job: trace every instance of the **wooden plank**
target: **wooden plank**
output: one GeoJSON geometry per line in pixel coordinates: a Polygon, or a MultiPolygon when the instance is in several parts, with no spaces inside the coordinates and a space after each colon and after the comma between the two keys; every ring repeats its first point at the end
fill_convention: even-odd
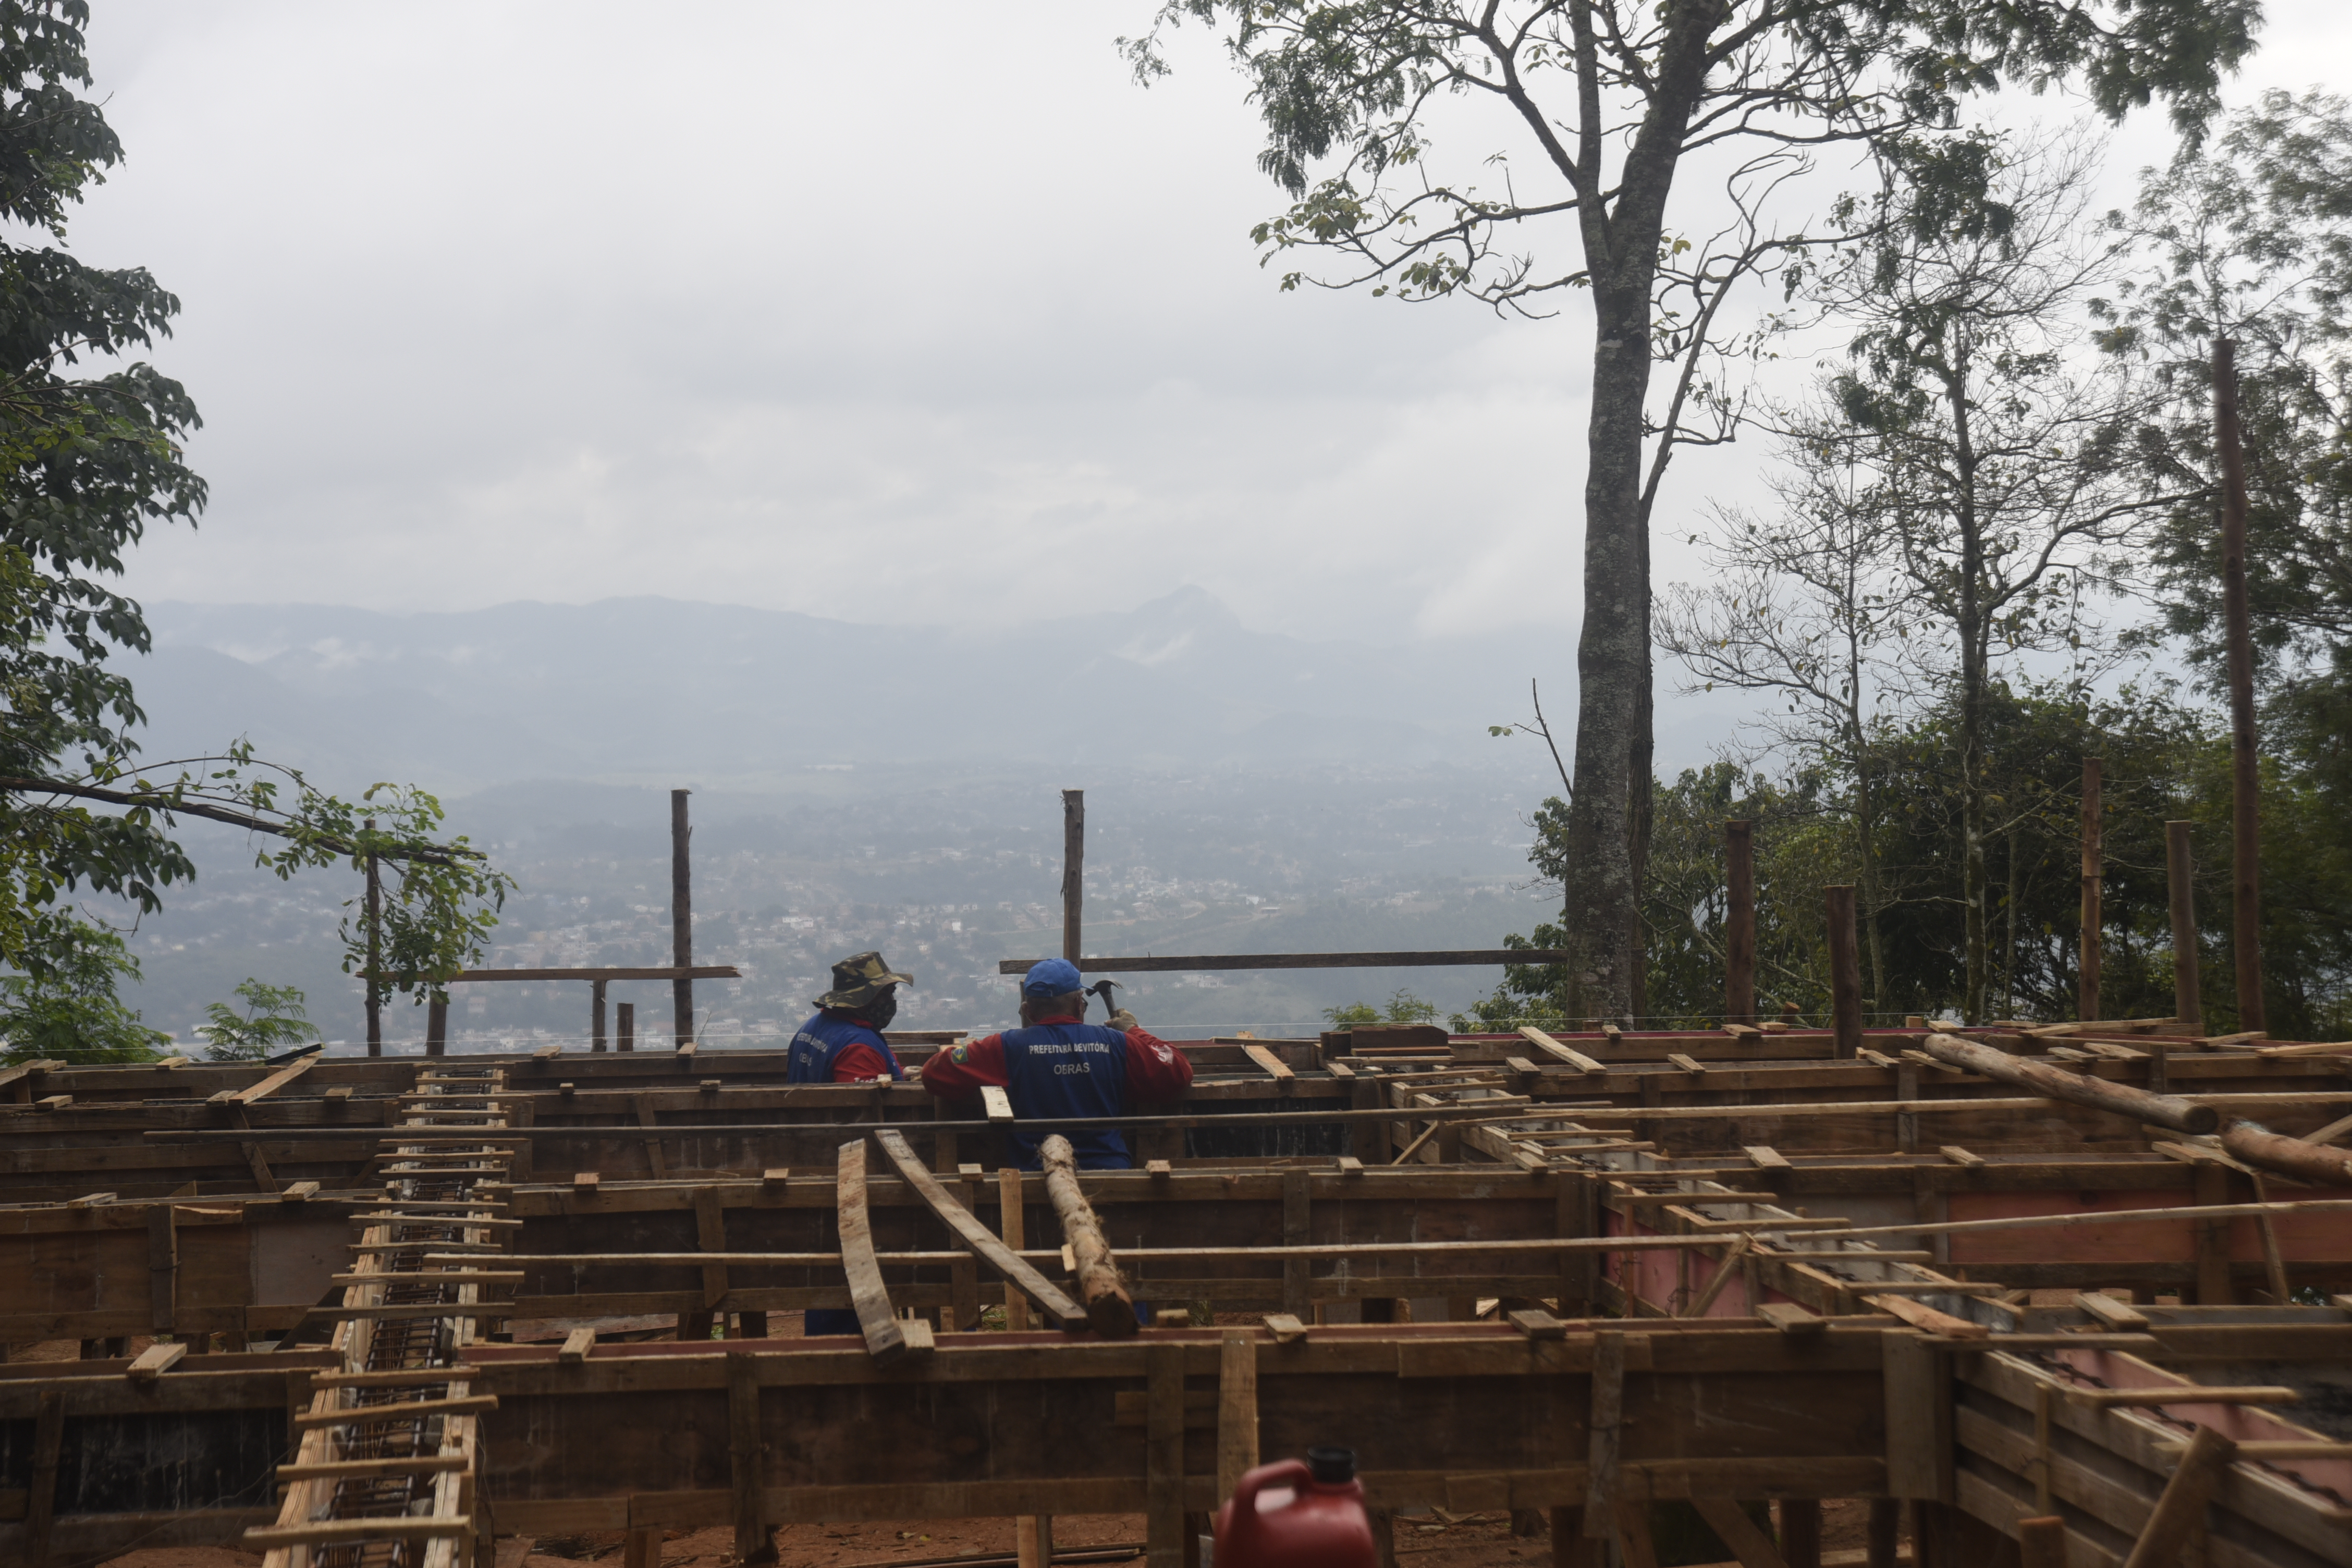
{"type": "MultiPolygon", "coordinates": [[[[1018,1252],[1025,1244],[1024,1174],[1016,1166],[1006,1164],[999,1169],[1000,1231],[1007,1248],[1018,1252]]],[[[1028,1301],[1017,1292],[1008,1290],[1004,1305],[1006,1329],[1020,1332],[1029,1328],[1028,1301]]]]}
{"type": "Polygon", "coordinates": [[[634,1097],[635,1111],[640,1126],[647,1130],[645,1143],[652,1173],[656,1181],[667,1177],[666,1158],[659,1137],[654,1130],[657,1128],[657,1116],[651,1095],[640,1093],[634,1097]]]}
{"type": "Polygon", "coordinates": [[[268,1098],[306,1074],[324,1058],[322,1047],[247,1088],[230,1095],[229,1103],[248,1106],[268,1098]]]}
{"type": "Polygon", "coordinates": [[[1826,1326],[1823,1319],[1801,1306],[1790,1302],[1765,1302],[1755,1307],[1754,1315],[1783,1334],[1805,1336],[1820,1334],[1826,1326]]]}
{"type": "Polygon", "coordinates": [[[1940,1152],[1948,1162],[1961,1167],[1969,1169],[1981,1168],[1987,1163],[1983,1158],[1964,1148],[1953,1145],[1941,1146],[1940,1152]]]}
{"type": "Polygon", "coordinates": [[[1754,1167],[1766,1170],[1790,1170],[1793,1168],[1789,1161],[1769,1145],[1743,1145],[1742,1152],[1754,1167]]]}
{"type": "Polygon", "coordinates": [[[183,1342],[152,1344],[138,1356],[126,1370],[125,1375],[134,1382],[152,1382],[185,1357],[190,1348],[183,1342]]]}
{"type": "Polygon", "coordinates": [[[2120,1331],[2146,1331],[2149,1326],[2149,1320],[2126,1304],[2104,1294],[2084,1293],[2074,1296],[2074,1305],[2106,1327],[2120,1331]]]}
{"type": "Polygon", "coordinates": [[[1003,1087],[991,1085],[982,1087],[982,1096],[986,1120],[992,1123],[1011,1123],[1015,1118],[1009,1097],[1003,1087]]]}
{"type": "Polygon", "coordinates": [[[402,1458],[289,1463],[277,1467],[276,1478],[282,1481],[365,1479],[381,1476],[444,1473],[469,1468],[473,1458],[465,1454],[419,1455],[402,1458]]]}
{"type": "Polygon", "coordinates": [[[363,1406],[343,1406],[323,1411],[309,1411],[298,1416],[293,1424],[298,1430],[379,1425],[388,1422],[410,1421],[431,1415],[478,1414],[495,1410],[499,1406],[497,1395],[477,1394],[363,1406]]]}
{"type": "Polygon", "coordinates": [[[868,1354],[876,1365],[887,1365],[905,1357],[910,1349],[902,1327],[894,1314],[875,1254],[866,1196],[865,1141],[861,1138],[839,1146],[836,1173],[836,1212],[845,1274],[868,1354]]]}
{"type": "Polygon", "coordinates": [[[585,1361],[596,1342],[597,1331],[593,1327],[583,1327],[570,1331],[559,1351],[559,1363],[566,1364],[579,1364],[585,1361]]]}
{"type": "Polygon", "coordinates": [[[1520,1026],[1517,1032],[1537,1048],[1586,1074],[1604,1073],[1608,1070],[1601,1063],[1563,1044],[1544,1031],[1531,1025],[1520,1026]]]}
{"type": "Polygon", "coordinates": [[[241,1542],[247,1551],[269,1552],[298,1546],[348,1545],[366,1542],[409,1542],[470,1537],[473,1526],[469,1516],[402,1517],[315,1521],[299,1525],[251,1529],[245,1531],[241,1542]]]}
{"type": "MultiPolygon", "coordinates": [[[[1067,1332],[1087,1326],[1086,1311],[1012,1250],[950,1194],[914,1152],[902,1135],[887,1129],[876,1131],[875,1138],[900,1177],[967,1247],[1036,1305],[1050,1323],[1067,1332]]],[[[859,1178],[862,1189],[863,1160],[859,1160],[859,1178]]]]}
{"type": "Polygon", "coordinates": [[[1990,1331],[1987,1326],[1945,1313],[1901,1295],[1884,1293],[1864,1294],[1863,1300],[1918,1329],[1948,1338],[1982,1339],[1989,1337],[1990,1331]]]}
{"type": "Polygon", "coordinates": [[[1250,1044],[1243,1047],[1246,1058],[1274,1079],[1280,1092],[1289,1094],[1295,1090],[1297,1080],[1296,1072],[1271,1050],[1261,1045],[1250,1044]]]}
{"type": "Polygon", "coordinates": [[[1255,1336],[1246,1331],[1227,1331],[1221,1343],[1217,1416],[1218,1447],[1217,1494],[1221,1499],[1232,1497],[1243,1474],[1259,1465],[1259,1453],[1256,1349],[1255,1336]]]}

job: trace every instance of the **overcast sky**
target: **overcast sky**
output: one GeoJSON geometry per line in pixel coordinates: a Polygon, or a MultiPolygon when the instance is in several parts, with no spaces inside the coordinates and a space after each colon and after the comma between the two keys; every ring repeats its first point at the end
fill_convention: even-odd
{"type": "MultiPolygon", "coordinates": [[[[1583,415],[1576,323],[1499,323],[1467,304],[1411,308],[1359,295],[1278,294],[1245,236],[1281,199],[1252,164],[1261,138],[1239,82],[1195,28],[1175,79],[1139,90],[1111,41],[1148,24],[1151,0],[1003,5],[241,4],[96,0],[91,54],[130,159],[74,220],[74,248],[100,265],[145,264],[185,302],[180,332],[155,358],[189,385],[207,420],[193,453],[214,489],[202,532],[155,536],[135,557],[132,590],[147,597],[444,608],[651,593],[891,622],[1022,615],[1034,600],[1118,608],[1195,582],[1259,626],[1320,637],[1448,633],[1497,621],[1574,626],[1583,415]]],[[[2274,0],[2265,51],[2232,93],[2341,81],[2352,49],[2352,8],[2336,0],[2274,0]]],[[[1741,457],[1682,468],[1659,521],[1669,541],[1749,471],[1741,457]]],[[[2128,130],[2113,160],[2124,171],[2169,150],[2159,122],[2128,130]]],[[[1668,544],[1660,578],[1689,570],[1668,544]]]]}

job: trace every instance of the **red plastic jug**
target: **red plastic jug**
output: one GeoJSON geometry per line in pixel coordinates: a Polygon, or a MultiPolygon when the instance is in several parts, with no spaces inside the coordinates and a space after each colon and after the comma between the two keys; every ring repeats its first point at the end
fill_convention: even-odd
{"type": "Polygon", "coordinates": [[[1348,1448],[1321,1447],[1310,1449],[1307,1460],[1287,1459],[1247,1471],[1214,1520],[1214,1568],[1378,1568],[1378,1555],[1360,1482],[1355,1479],[1355,1453],[1348,1448]],[[1293,1493],[1288,1502],[1261,1510],[1260,1493],[1286,1486],[1293,1493]]]}

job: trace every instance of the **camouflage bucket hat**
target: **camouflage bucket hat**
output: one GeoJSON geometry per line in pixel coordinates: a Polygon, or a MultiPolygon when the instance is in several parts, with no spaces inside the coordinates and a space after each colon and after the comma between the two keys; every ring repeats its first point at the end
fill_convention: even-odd
{"type": "Polygon", "coordinates": [[[832,965],[833,990],[814,999],[817,1007],[857,1011],[878,998],[892,984],[914,984],[913,976],[891,970],[878,951],[861,952],[832,965]]]}

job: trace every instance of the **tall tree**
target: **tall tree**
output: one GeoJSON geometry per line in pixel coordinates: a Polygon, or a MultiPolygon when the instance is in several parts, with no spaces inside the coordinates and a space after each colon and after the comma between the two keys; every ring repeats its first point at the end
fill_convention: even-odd
{"type": "MultiPolygon", "coordinates": [[[[1997,139],[1979,140],[1990,198],[1956,214],[1938,192],[1897,186],[1886,198],[1894,216],[1869,242],[1847,248],[1811,287],[1825,309],[1854,330],[1848,366],[1830,384],[1834,406],[1818,423],[1842,423],[1852,435],[1843,451],[1868,473],[1861,486],[1885,523],[1905,598],[1929,626],[1910,646],[1913,658],[1940,659],[1958,717],[1951,762],[1960,797],[1967,1019],[1984,1018],[1990,976],[1988,858],[1994,799],[1987,710],[2001,659],[2032,652],[2084,653],[2093,640],[2095,601],[2130,575],[2126,545],[2151,512],[2176,499],[2137,487],[2127,452],[2142,395],[2128,378],[2074,365],[2107,255],[2084,240],[2089,163],[2079,147],[2058,145],[2016,153],[1997,139]]],[[[1798,464],[1818,463],[1818,440],[1797,443],[1798,464]]]]}
{"type": "Polygon", "coordinates": [[[1725,534],[1706,546],[1710,570],[1702,581],[1668,589],[1656,641],[1690,672],[1685,693],[1724,688],[1766,693],[1769,703],[1742,728],[1761,750],[1803,764],[1820,763],[1849,787],[1855,871],[1873,999],[1889,995],[1880,915],[1889,900],[1877,841],[1882,820],[1880,739],[1888,700],[1906,696],[1916,670],[1908,634],[1917,616],[1914,592],[1898,569],[1900,531],[1875,480],[1853,450],[1862,435],[1840,418],[1798,415],[1780,419],[1790,460],[1767,479],[1780,504],[1768,512],[1724,508],[1725,534]]]}
{"type": "Polygon", "coordinates": [[[1269,131],[1260,166],[1295,196],[1293,207],[1255,231],[1271,258],[1302,247],[1333,254],[1340,269],[1325,282],[1417,300],[1463,296],[1499,309],[1537,311],[1563,290],[1585,291],[1594,324],[1584,491],[1584,593],[1565,929],[1580,1009],[1617,1016],[1634,1011],[1637,876],[1651,787],[1649,516],[1671,453],[1683,439],[1722,437],[1685,415],[1710,405],[1699,371],[1727,292],[1803,237],[1756,219],[1734,225],[1717,245],[1694,246],[1671,229],[1677,183],[1688,166],[1730,165],[1729,188],[1752,217],[1791,157],[1842,142],[1886,145],[1954,120],[1961,98],[2021,75],[2037,84],[2075,75],[2107,116],[2161,97],[2189,127],[2211,111],[2218,77],[2250,48],[2258,0],[1166,0],[1152,35],[1124,42],[1142,80],[1164,73],[1163,32],[1188,17],[1229,23],[1228,43],[1269,131]],[[1455,99],[1490,109],[1486,148],[1451,181],[1435,173],[1436,123],[1455,99]],[[1573,235],[1574,258],[1563,263],[1528,248],[1556,222],[1573,235]],[[1662,399],[1654,397],[1654,361],[1679,365],[1662,399]]]}
{"type": "MultiPolygon", "coordinates": [[[[0,215],[11,226],[0,239],[0,1035],[16,1052],[63,1055],[77,1037],[88,1050],[123,1055],[145,1043],[114,994],[116,979],[137,973],[116,931],[73,900],[86,891],[155,911],[166,886],[194,876],[193,863],[167,831],[183,816],[230,823],[269,837],[257,860],[279,874],[377,856],[400,867],[400,889],[378,931],[392,984],[409,990],[443,981],[478,951],[509,882],[463,840],[443,840],[439,804],[424,793],[379,784],[358,808],[233,745],[218,756],[143,763],[133,734],[143,717],[116,655],[151,645],[140,606],[115,587],[127,553],[152,522],[193,522],[205,502],[205,484],[185,463],[181,442],[200,422],[181,384],[129,357],[167,334],[180,304],[144,268],[92,268],[65,248],[68,212],[122,155],[100,106],[74,91],[89,84],[84,0],[0,0],[0,215]],[[80,374],[85,358],[111,368],[80,374]]],[[[367,935],[346,921],[347,968],[367,935]]]]}

